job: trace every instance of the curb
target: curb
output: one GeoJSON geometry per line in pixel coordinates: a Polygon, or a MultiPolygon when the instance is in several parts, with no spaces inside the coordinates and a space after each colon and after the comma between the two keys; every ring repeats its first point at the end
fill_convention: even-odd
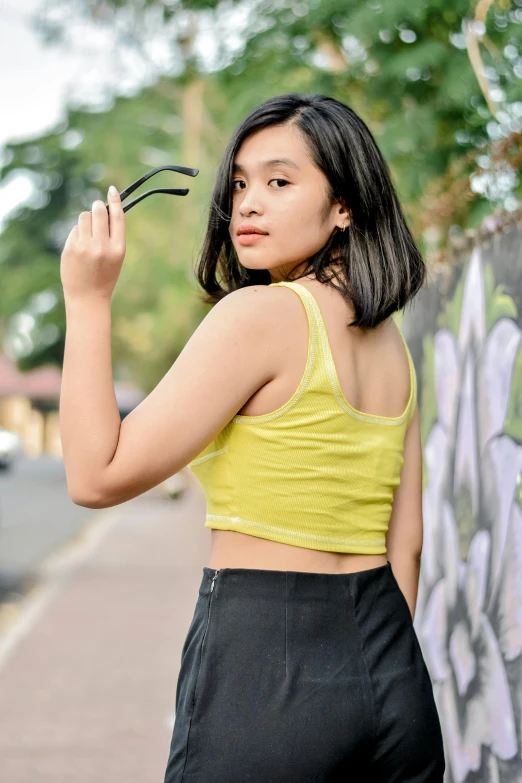
{"type": "Polygon", "coordinates": [[[124,518],[125,511],[120,507],[100,511],[93,515],[86,524],[73,539],[67,541],[55,552],[43,560],[36,574],[37,582],[29,591],[25,597],[15,603],[6,603],[0,610],[0,672],[17,645],[30,631],[55,597],[73,574],[77,566],[86,561],[111,530],[124,518]]]}

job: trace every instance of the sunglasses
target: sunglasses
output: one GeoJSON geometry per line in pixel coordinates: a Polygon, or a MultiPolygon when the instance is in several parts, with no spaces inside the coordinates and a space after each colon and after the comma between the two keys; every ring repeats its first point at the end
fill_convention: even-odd
{"type": "MultiPolygon", "coordinates": [[[[199,173],[199,169],[170,165],[164,165],[156,168],[148,172],[129,186],[119,194],[122,202],[142,184],[160,171],[169,170],[173,171],[194,177],[199,173]]],[[[145,192],[123,207],[123,212],[126,212],[138,203],[150,195],[157,193],[164,193],[173,195],[186,196],[189,192],[188,188],[177,189],[167,188],[157,188],[145,192]]],[[[106,207],[109,212],[108,203],[106,207]]]]}

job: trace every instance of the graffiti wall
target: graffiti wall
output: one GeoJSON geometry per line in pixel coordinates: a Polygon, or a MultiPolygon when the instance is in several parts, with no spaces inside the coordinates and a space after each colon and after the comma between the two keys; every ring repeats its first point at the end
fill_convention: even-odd
{"type": "Polygon", "coordinates": [[[493,221],[485,232],[483,228],[472,245],[432,278],[403,318],[402,327],[417,367],[424,461],[423,513],[424,539],[418,599],[414,623],[432,679],[436,701],[443,726],[446,761],[445,783],[520,783],[522,779],[522,242],[521,215],[500,227],[493,221]]]}

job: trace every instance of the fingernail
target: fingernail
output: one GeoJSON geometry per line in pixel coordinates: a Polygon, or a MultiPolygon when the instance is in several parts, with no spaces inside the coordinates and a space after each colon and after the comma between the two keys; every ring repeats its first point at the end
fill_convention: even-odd
{"type": "Polygon", "coordinates": [[[108,192],[109,196],[113,197],[117,197],[118,196],[118,192],[115,186],[111,185],[109,188],[108,192]]]}

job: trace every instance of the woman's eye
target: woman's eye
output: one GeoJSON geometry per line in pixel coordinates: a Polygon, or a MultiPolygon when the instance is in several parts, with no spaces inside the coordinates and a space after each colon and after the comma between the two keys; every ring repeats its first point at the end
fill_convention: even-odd
{"type": "MultiPolygon", "coordinates": [[[[235,186],[242,183],[244,184],[242,180],[234,180],[232,183],[232,190],[235,191],[239,190],[244,188],[236,188],[235,186]]],[[[285,180],[280,178],[275,178],[271,180],[270,179],[270,183],[274,181],[280,183],[284,183],[285,186],[289,182],[285,180]]],[[[283,189],[279,187],[275,189],[283,189]]]]}

